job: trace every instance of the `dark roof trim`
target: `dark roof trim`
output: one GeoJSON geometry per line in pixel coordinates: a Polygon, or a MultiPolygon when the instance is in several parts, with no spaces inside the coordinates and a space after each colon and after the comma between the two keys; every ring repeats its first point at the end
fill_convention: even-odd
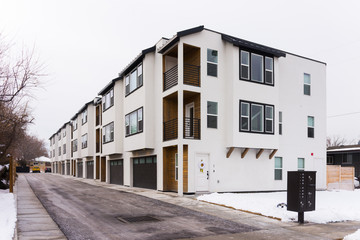
{"type": "Polygon", "coordinates": [[[121,79],[137,66],[139,64],[142,62],[146,54],[153,52],[155,52],[156,47],[154,46],[151,47],[143,50],[142,50],[141,54],[140,54],[124,69],[119,73],[119,77],[114,80],[119,80],[121,79]]]}
{"type": "Polygon", "coordinates": [[[223,40],[233,44],[235,46],[242,47],[247,49],[254,50],[264,53],[269,54],[276,57],[286,57],[286,52],[276,49],[262,45],[252,42],[238,38],[230,36],[225,34],[221,34],[223,40]]]}
{"type": "Polygon", "coordinates": [[[197,27],[185,30],[178,32],[177,31],[176,37],[175,37],[167,43],[164,47],[159,50],[159,53],[163,54],[165,52],[177,43],[180,39],[180,37],[181,37],[192,34],[199,32],[200,32],[205,29],[203,25],[197,27]]]}
{"type": "Polygon", "coordinates": [[[107,92],[114,86],[115,82],[116,79],[114,79],[110,81],[98,94],[99,95],[103,95],[107,92]]]}

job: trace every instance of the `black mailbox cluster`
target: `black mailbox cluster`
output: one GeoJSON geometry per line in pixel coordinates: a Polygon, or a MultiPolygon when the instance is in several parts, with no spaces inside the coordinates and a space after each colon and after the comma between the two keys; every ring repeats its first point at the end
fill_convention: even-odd
{"type": "MultiPolygon", "coordinates": [[[[315,204],[316,182],[316,171],[288,171],[287,200],[287,210],[294,211],[299,213],[303,213],[307,211],[315,211],[315,204]]],[[[300,222],[303,222],[303,220],[299,219],[300,222]]],[[[303,214],[302,217],[303,218],[303,214]]]]}

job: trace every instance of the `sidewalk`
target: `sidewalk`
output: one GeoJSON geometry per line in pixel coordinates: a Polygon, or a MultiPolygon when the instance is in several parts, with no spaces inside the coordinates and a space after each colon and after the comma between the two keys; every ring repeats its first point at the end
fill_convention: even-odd
{"type": "Polygon", "coordinates": [[[26,179],[24,174],[19,174],[15,186],[14,191],[17,201],[17,227],[15,235],[15,239],[24,240],[57,239],[67,239],[57,225],[48,214],[38,199],[33,192],[26,179]]]}

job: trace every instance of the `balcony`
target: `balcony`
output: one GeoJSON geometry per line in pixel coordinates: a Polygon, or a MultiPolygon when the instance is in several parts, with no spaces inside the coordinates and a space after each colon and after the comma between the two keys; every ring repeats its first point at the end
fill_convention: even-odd
{"type": "MultiPolygon", "coordinates": [[[[193,65],[189,64],[184,64],[184,84],[189,85],[200,87],[200,66],[193,65]]],[[[176,65],[167,71],[165,71],[163,79],[164,79],[163,90],[165,91],[169,89],[178,84],[178,65],[176,65]]]]}
{"type": "MultiPolygon", "coordinates": [[[[201,125],[201,120],[196,118],[189,118],[185,117],[184,119],[184,123],[183,134],[184,139],[200,139],[201,125]]],[[[178,119],[176,118],[174,119],[173,119],[163,123],[163,141],[173,140],[178,138],[178,119]]]]}

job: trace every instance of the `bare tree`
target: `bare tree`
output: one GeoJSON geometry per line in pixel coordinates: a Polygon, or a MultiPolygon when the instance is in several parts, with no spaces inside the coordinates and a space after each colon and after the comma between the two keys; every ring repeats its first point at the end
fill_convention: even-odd
{"type": "Polygon", "coordinates": [[[326,146],[328,147],[332,147],[346,145],[351,143],[346,139],[345,138],[338,135],[333,135],[335,136],[328,136],[326,140],[326,146]]]}

